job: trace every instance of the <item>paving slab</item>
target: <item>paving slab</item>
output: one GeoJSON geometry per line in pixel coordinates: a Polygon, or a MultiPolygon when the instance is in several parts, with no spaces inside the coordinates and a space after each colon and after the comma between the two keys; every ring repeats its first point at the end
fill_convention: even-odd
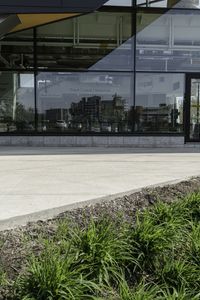
{"type": "Polygon", "coordinates": [[[15,220],[18,224],[20,220],[32,220],[32,216],[46,218],[64,210],[68,207],[72,207],[80,205],[86,201],[94,201],[103,197],[109,197],[110,195],[121,194],[146,187],[184,179],[190,177],[200,175],[200,148],[161,149],[105,148],[68,148],[62,147],[58,148],[42,147],[44,148],[22,147],[0,147],[0,227],[15,220]]]}

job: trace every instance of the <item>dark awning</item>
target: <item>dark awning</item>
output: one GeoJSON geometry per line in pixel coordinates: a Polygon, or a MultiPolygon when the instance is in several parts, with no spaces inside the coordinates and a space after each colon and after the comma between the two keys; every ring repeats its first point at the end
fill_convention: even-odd
{"type": "Polygon", "coordinates": [[[17,13],[15,14],[22,13],[68,13],[73,12],[80,13],[94,11],[108,1],[109,0],[0,0],[0,13],[6,13],[4,14],[13,13],[17,13]]]}

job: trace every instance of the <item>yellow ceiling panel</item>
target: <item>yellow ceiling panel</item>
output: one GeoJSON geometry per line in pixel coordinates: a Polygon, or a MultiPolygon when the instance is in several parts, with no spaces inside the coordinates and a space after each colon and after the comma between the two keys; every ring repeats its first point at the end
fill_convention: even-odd
{"type": "Polygon", "coordinates": [[[37,26],[46,24],[52,22],[64,19],[73,17],[78,15],[80,14],[74,13],[66,13],[64,14],[18,14],[18,18],[20,19],[21,24],[17,25],[14,29],[11,30],[11,32],[14,32],[26,29],[37,26]]]}

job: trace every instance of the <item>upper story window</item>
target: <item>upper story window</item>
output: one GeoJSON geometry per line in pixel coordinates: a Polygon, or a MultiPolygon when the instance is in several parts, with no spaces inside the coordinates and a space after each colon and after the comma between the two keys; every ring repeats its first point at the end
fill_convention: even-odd
{"type": "Polygon", "coordinates": [[[84,15],[79,17],[73,18],[42,26],[37,29],[37,63],[39,68],[52,69],[56,68],[68,70],[74,69],[103,70],[133,70],[133,41],[131,29],[132,24],[131,13],[125,12],[95,12],[90,14],[84,15]]]}
{"type": "Polygon", "coordinates": [[[30,30],[21,31],[16,33],[10,34],[6,36],[0,40],[0,68],[3,69],[15,69],[32,70],[34,66],[34,58],[33,51],[34,53],[33,33],[33,29],[28,29],[30,30]]]}
{"type": "Polygon", "coordinates": [[[200,9],[200,0],[137,0],[137,5],[141,7],[157,7],[174,8],[183,8],[196,9],[200,9]]]}
{"type": "Polygon", "coordinates": [[[199,72],[200,66],[200,38],[199,34],[200,22],[200,10],[169,10],[166,14],[143,12],[137,14],[136,58],[136,68],[140,71],[164,71],[168,72],[171,71],[175,72],[179,71],[184,72],[199,72]]]}

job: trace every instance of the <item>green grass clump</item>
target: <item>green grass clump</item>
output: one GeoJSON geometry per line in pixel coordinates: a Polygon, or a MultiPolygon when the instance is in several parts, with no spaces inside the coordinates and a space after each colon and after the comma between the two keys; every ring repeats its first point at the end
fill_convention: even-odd
{"type": "Polygon", "coordinates": [[[196,193],[189,196],[184,199],[173,204],[173,208],[175,213],[186,220],[186,221],[190,221],[189,220],[197,223],[200,222],[200,193],[196,193]]]}
{"type": "Polygon", "coordinates": [[[133,224],[127,223],[117,216],[115,221],[107,217],[96,220],[91,220],[82,227],[75,224],[70,224],[64,220],[60,222],[55,236],[49,241],[45,241],[43,246],[44,250],[40,254],[29,259],[26,272],[16,281],[16,300],[82,300],[86,299],[103,300],[200,300],[200,194],[195,194],[170,204],[159,202],[152,208],[138,213],[136,220],[133,224]]]}
{"type": "Polygon", "coordinates": [[[86,228],[82,229],[77,226],[74,230],[70,231],[70,239],[75,252],[75,256],[78,264],[83,266],[82,271],[90,280],[94,280],[96,283],[109,285],[112,282],[118,282],[125,270],[133,260],[132,252],[133,248],[130,243],[130,227],[125,224],[119,224],[107,218],[95,221],[93,219],[86,228]]]}
{"type": "Polygon", "coordinates": [[[0,266],[0,286],[2,286],[6,284],[7,282],[7,277],[6,273],[3,269],[2,270],[0,266]]]}
{"type": "Polygon", "coordinates": [[[17,299],[22,300],[28,299],[35,300],[55,300],[66,299],[70,300],[79,299],[91,299],[91,295],[94,288],[99,289],[94,284],[82,276],[81,271],[81,265],[74,268],[74,257],[72,257],[68,248],[65,253],[62,253],[59,248],[51,243],[46,243],[45,249],[38,258],[33,256],[29,261],[27,273],[19,277],[18,281],[16,283],[17,299]]]}
{"type": "MultiPolygon", "coordinates": [[[[7,284],[7,275],[3,267],[3,265],[1,259],[1,255],[0,257],[0,287],[7,284]]],[[[3,246],[3,243],[0,239],[0,253],[1,251],[1,250],[3,246]]]]}

